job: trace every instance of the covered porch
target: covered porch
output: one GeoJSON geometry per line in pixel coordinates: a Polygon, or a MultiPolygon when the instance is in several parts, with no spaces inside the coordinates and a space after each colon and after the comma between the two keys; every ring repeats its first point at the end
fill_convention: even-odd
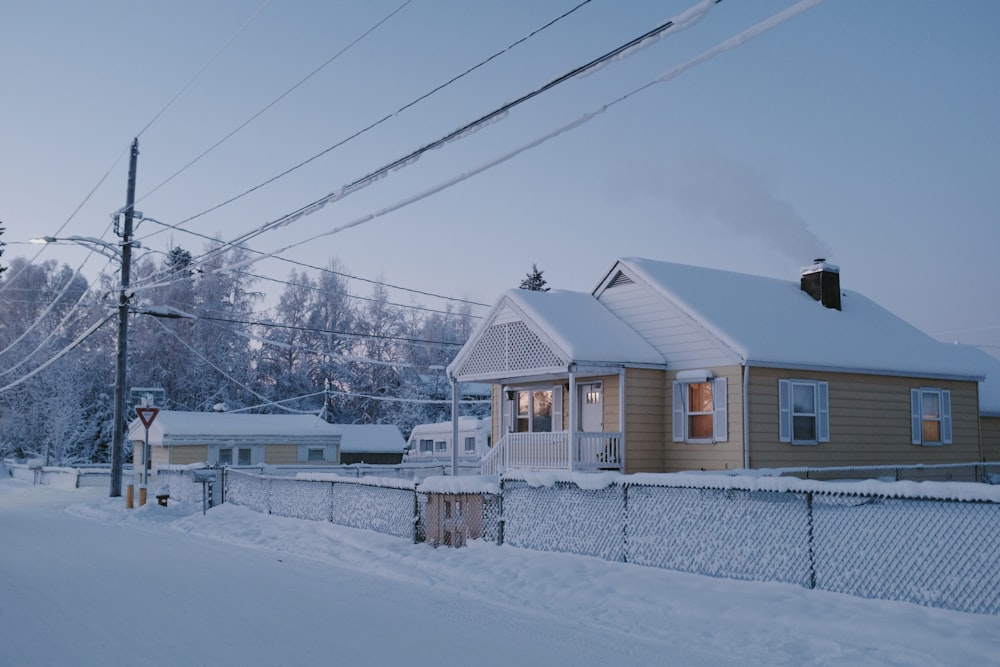
{"type": "Polygon", "coordinates": [[[589,294],[570,292],[533,292],[526,290],[508,290],[448,367],[448,374],[456,388],[460,382],[484,382],[492,385],[492,448],[481,461],[481,473],[495,476],[512,470],[623,471],[626,463],[625,392],[626,368],[665,368],[664,358],[643,339],[613,315],[589,294]]]}

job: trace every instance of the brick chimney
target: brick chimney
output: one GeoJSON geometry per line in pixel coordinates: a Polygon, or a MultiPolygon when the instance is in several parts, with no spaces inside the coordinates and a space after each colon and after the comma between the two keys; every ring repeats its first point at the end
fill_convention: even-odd
{"type": "Polygon", "coordinates": [[[814,299],[821,302],[824,307],[841,310],[841,296],[840,292],[839,267],[829,263],[823,258],[814,259],[814,265],[801,269],[801,289],[814,299]]]}

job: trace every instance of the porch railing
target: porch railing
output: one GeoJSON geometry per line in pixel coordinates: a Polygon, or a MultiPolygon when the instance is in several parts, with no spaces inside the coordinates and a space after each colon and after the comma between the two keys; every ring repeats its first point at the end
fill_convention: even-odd
{"type": "Polygon", "coordinates": [[[507,433],[481,460],[481,473],[485,475],[498,475],[510,470],[622,470],[622,434],[618,432],[576,432],[571,460],[569,443],[572,433],[568,431],[535,433],[507,433]]]}

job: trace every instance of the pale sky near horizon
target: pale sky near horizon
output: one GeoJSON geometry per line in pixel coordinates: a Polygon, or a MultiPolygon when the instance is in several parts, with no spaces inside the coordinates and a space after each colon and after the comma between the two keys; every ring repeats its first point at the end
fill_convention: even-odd
{"type": "MultiPolygon", "coordinates": [[[[793,280],[818,255],[840,266],[843,287],[861,292],[934,337],[981,345],[1000,355],[1000,296],[993,267],[1000,244],[1000,129],[1000,41],[995,38],[1000,5],[990,1],[827,0],[763,35],[615,105],[586,123],[432,196],[353,228],[281,251],[280,256],[320,266],[336,258],[350,274],[426,292],[491,304],[537,264],[552,288],[590,291],[619,256],[639,256],[793,280]]],[[[124,205],[129,143],[139,135],[138,211],[172,225],[241,194],[390,115],[374,128],[265,187],[166,233],[149,221],[137,233],[148,252],[180,245],[198,256],[206,241],[184,230],[229,240],[302,207],[594,59],[696,4],[696,0],[618,2],[595,0],[414,106],[395,112],[573,8],[580,0],[533,2],[242,0],[155,2],[151,0],[7,0],[0,5],[0,220],[5,227],[3,264],[39,251],[23,242],[42,234],[112,239],[109,214],[124,205]],[[200,155],[260,112],[258,117],[199,159],[200,155]]],[[[511,110],[507,116],[314,213],[247,243],[269,253],[380,211],[478,168],[628,93],[794,3],[790,0],[722,1],[699,22],[584,77],[574,78],[511,110]]],[[[77,266],[84,260],[80,247],[59,245],[38,256],[77,266]]],[[[296,265],[270,258],[254,265],[253,272],[283,280],[296,265]]],[[[394,290],[392,300],[441,307],[441,300],[394,290]]],[[[257,285],[275,300],[283,285],[265,281],[257,285]]],[[[104,263],[91,258],[84,270],[94,276],[104,263]]],[[[367,296],[371,285],[357,281],[351,291],[367,296]]]]}

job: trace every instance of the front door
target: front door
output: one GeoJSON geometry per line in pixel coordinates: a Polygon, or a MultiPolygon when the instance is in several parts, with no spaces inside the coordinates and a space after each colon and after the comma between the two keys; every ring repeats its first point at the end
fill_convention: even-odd
{"type": "Polygon", "coordinates": [[[603,388],[600,382],[584,383],[578,385],[579,391],[580,419],[580,430],[586,432],[601,432],[603,428],[603,388]]]}

